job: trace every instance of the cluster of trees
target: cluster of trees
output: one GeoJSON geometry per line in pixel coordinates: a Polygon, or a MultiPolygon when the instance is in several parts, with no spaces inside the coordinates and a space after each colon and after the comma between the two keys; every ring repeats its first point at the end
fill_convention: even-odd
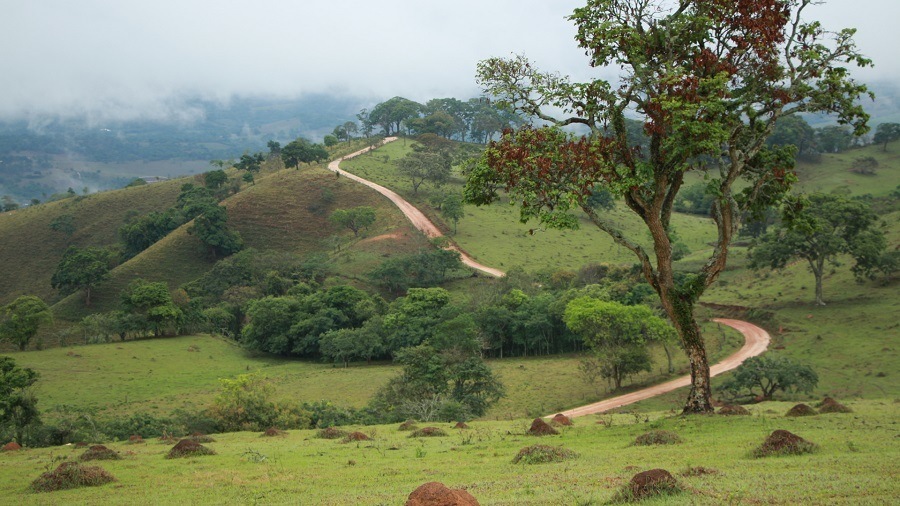
{"type": "Polygon", "coordinates": [[[445,138],[484,144],[505,129],[520,125],[525,121],[520,116],[496,105],[485,98],[474,98],[464,101],[454,98],[432,99],[423,104],[401,97],[395,97],[376,105],[371,110],[363,109],[357,116],[359,123],[349,122],[336,126],[328,142],[351,139],[353,135],[358,132],[368,137],[377,132],[385,136],[405,134],[412,136],[426,134],[432,134],[445,138]]]}

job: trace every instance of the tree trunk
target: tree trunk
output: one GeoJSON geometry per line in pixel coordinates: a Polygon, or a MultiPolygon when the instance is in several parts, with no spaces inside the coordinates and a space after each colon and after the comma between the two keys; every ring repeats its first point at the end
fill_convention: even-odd
{"type": "Polygon", "coordinates": [[[824,265],[824,259],[819,259],[812,269],[814,274],[816,284],[815,289],[816,305],[821,306],[825,306],[826,304],[823,297],[823,287],[824,265]]]}
{"type": "Polygon", "coordinates": [[[681,299],[678,294],[668,293],[663,304],[671,319],[681,339],[683,347],[688,356],[691,369],[691,387],[682,414],[709,413],[714,411],[711,401],[711,394],[710,371],[705,348],[705,344],[699,327],[693,314],[693,302],[681,299]]]}

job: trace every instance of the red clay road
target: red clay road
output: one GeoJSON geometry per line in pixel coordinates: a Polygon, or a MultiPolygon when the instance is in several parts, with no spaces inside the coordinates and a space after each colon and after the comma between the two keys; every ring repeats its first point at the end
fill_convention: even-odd
{"type": "MultiPolygon", "coordinates": [[[[731,327],[741,332],[745,338],[745,345],[734,354],[710,368],[710,375],[714,376],[736,368],[748,358],[759,355],[767,350],[770,340],[770,335],[764,329],[744,321],[727,319],[712,320],[731,327]]],[[[328,169],[374,189],[389,199],[404,213],[414,226],[430,238],[442,237],[442,233],[422,212],[391,190],[355,175],[339,171],[340,162],[367,152],[376,147],[369,147],[328,163],[328,169]]],[[[588,405],[562,412],[569,417],[575,417],[598,413],[630,404],[686,386],[690,385],[690,376],[685,376],[664,383],[588,405]]],[[[473,268],[496,277],[503,277],[503,271],[482,265],[452,244],[447,248],[460,252],[462,262],[473,268]]],[[[384,138],[384,143],[395,141],[396,137],[384,138]]]]}
{"type": "MultiPolygon", "coordinates": [[[[340,162],[367,152],[375,147],[369,147],[343,157],[328,164],[328,169],[367,186],[382,194],[390,200],[404,213],[414,226],[425,234],[429,238],[435,238],[443,236],[442,232],[418,209],[391,190],[382,186],[352,174],[339,171],[340,162]]],[[[446,248],[459,252],[463,263],[470,267],[496,277],[502,277],[505,272],[480,264],[452,243],[446,248]]],[[[397,139],[396,137],[389,137],[384,139],[384,143],[391,142],[397,139]]]]}
{"type": "MultiPolygon", "coordinates": [[[[745,343],[742,348],[721,362],[710,367],[710,375],[714,376],[736,368],[748,358],[756,356],[766,351],[770,341],[770,336],[767,331],[750,323],[738,320],[726,319],[714,319],[713,321],[735,328],[745,336],[745,343]]],[[[664,383],[588,405],[561,412],[570,418],[603,412],[633,403],[683,387],[690,385],[690,376],[685,376],[664,383]]]]}

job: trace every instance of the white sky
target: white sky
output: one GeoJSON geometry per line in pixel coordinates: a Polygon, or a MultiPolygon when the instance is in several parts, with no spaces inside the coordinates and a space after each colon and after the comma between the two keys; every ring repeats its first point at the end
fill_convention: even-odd
{"type": "MultiPolygon", "coordinates": [[[[298,0],[0,0],[0,118],[88,115],[99,117],[176,117],[182,112],[176,97],[189,94],[225,100],[233,94],[295,96],[310,92],[344,93],[381,100],[397,95],[417,100],[451,96],[464,99],[480,94],[473,80],[477,61],[488,57],[524,53],[543,68],[582,78],[592,75],[573,39],[575,27],[565,18],[582,0],[457,0],[449,3],[424,0],[334,0],[313,2],[298,0]]],[[[879,80],[900,83],[900,29],[900,0],[832,0],[808,10],[810,16],[822,20],[826,28],[858,27],[857,42],[862,52],[875,60],[876,69],[856,74],[863,81],[879,80]]]]}

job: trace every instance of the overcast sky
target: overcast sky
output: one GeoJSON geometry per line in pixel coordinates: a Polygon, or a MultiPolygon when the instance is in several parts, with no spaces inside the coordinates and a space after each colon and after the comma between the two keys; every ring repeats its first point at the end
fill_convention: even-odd
{"type": "MultiPolygon", "coordinates": [[[[525,53],[543,68],[582,78],[590,76],[582,53],[573,42],[574,26],[564,18],[584,2],[573,0],[457,0],[449,3],[424,0],[299,0],[0,0],[0,118],[88,114],[95,118],[141,116],[163,118],[181,115],[177,97],[189,94],[224,100],[235,94],[293,96],[313,92],[332,92],[372,98],[375,102],[398,95],[417,100],[450,96],[465,99],[479,94],[474,82],[475,64],[486,57],[525,53]]],[[[851,26],[859,29],[856,40],[862,52],[875,60],[876,69],[856,74],[862,80],[900,81],[900,28],[900,0],[829,0],[826,5],[809,9],[809,16],[822,20],[827,29],[851,26]]]]}

